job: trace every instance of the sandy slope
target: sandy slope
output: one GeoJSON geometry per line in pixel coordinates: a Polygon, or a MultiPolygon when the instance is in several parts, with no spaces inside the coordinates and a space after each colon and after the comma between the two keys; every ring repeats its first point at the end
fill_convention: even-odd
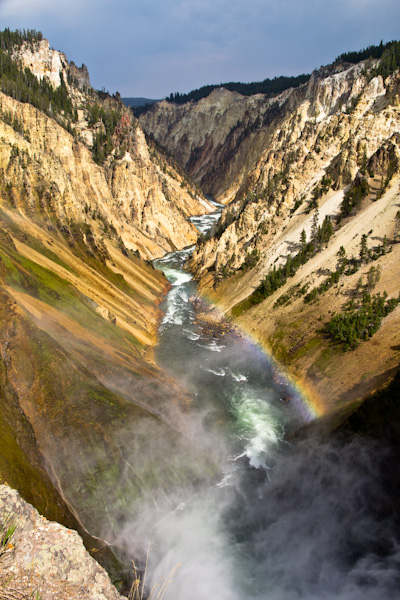
{"type": "MultiPolygon", "coordinates": [[[[319,285],[326,277],[327,270],[335,270],[337,263],[337,253],[342,245],[349,256],[358,256],[362,234],[368,235],[368,248],[381,244],[385,235],[392,241],[395,231],[395,216],[400,207],[400,177],[395,177],[383,197],[376,201],[366,200],[357,216],[349,219],[337,230],[324,251],[318,253],[304,265],[275,293],[237,318],[237,322],[263,345],[269,347],[277,357],[308,389],[323,413],[360,398],[386,381],[389,375],[395,371],[400,362],[400,305],[383,321],[383,325],[370,341],[364,342],[354,351],[345,353],[330,345],[318,331],[334,311],[340,312],[342,306],[354,291],[360,276],[366,281],[366,274],[372,265],[381,268],[381,277],[373,293],[386,291],[390,298],[399,294],[400,269],[400,243],[392,244],[392,251],[372,263],[365,265],[356,273],[350,276],[343,276],[338,283],[318,298],[317,302],[305,305],[302,297],[296,297],[292,289],[296,285],[309,285],[308,291],[319,285]],[[275,300],[287,293],[293,297],[287,306],[274,307],[275,300]]],[[[255,288],[274,263],[280,261],[299,239],[301,230],[310,226],[311,216],[302,215],[299,222],[281,233],[276,245],[267,252],[265,262],[243,275],[237,275],[223,282],[212,295],[227,313],[239,300],[247,297],[249,289],[255,288]]],[[[343,191],[329,194],[320,209],[320,216],[336,213],[343,191]]]]}

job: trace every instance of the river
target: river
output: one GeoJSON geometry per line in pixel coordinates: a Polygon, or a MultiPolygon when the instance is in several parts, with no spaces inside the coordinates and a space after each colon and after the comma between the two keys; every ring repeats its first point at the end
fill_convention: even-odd
{"type": "MultiPolygon", "coordinates": [[[[380,478],[380,469],[385,459],[385,450],[375,443],[347,437],[336,437],[328,441],[316,436],[293,440],[288,434],[312,418],[298,391],[284,377],[263,351],[243,336],[216,335],[211,328],[205,331],[198,321],[191,299],[197,292],[197,285],[183,267],[193,249],[188,248],[155,261],[155,266],[164,272],[172,286],[162,307],[165,314],[160,327],[156,358],[158,364],[182,383],[195,397],[190,416],[199,424],[204,447],[222,444],[220,478],[171,508],[145,511],[133,530],[134,539],[152,539],[147,581],[150,586],[159,584],[173,570],[172,580],[160,596],[168,600],[382,600],[400,597],[400,549],[396,520],[380,478]]],[[[218,219],[222,207],[215,203],[216,213],[192,219],[201,232],[207,231],[218,219]]]]}

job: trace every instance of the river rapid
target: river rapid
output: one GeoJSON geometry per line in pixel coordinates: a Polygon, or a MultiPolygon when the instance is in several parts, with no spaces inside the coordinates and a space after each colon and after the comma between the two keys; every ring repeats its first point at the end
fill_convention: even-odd
{"type": "MultiPolygon", "coordinates": [[[[208,450],[214,445],[221,458],[220,475],[209,484],[165,507],[147,507],[138,522],[129,526],[130,539],[143,540],[143,548],[132,547],[135,554],[145,553],[145,541],[151,540],[147,586],[159,585],[153,596],[173,600],[381,600],[400,597],[400,550],[397,519],[380,474],[387,454],[377,443],[341,436],[326,441],[312,434],[298,439],[289,435],[313,418],[301,395],[259,348],[243,336],[219,335],[200,326],[190,299],[197,293],[196,283],[183,267],[194,247],[190,247],[155,261],[155,266],[163,271],[172,286],[162,307],[165,313],[160,328],[155,361],[186,387],[195,399],[191,411],[191,419],[197,423],[196,435],[208,450]],[[163,590],[160,586],[173,569],[172,581],[163,590]]],[[[216,213],[192,219],[202,233],[208,231],[219,218],[222,206],[215,203],[216,213]]]]}

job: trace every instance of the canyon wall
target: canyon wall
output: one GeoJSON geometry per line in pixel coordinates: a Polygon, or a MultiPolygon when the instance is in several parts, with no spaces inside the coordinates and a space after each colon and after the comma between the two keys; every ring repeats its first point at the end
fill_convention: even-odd
{"type": "Polygon", "coordinates": [[[223,202],[230,202],[210,239],[200,239],[189,265],[206,293],[229,315],[262,344],[267,346],[290,373],[304,384],[323,413],[356,402],[391,377],[399,363],[399,307],[384,320],[382,327],[371,340],[362,342],[354,351],[345,352],[339,343],[334,344],[321,332],[334,313],[343,312],[346,300],[357,297],[357,283],[366,292],[368,272],[376,268],[380,275],[373,292],[396,298],[399,292],[398,244],[400,98],[400,82],[398,70],[385,77],[380,74],[378,59],[353,64],[339,63],[315,71],[307,83],[271,98],[260,95],[246,97],[218,88],[205,99],[178,106],[164,100],[140,117],[145,130],[168,149],[189,171],[194,179],[223,202]],[[341,247],[358,267],[331,286],[324,284],[340,262],[341,247]],[[271,292],[257,290],[268,275],[286,265],[287,273],[271,292]],[[307,244],[316,242],[308,261],[297,270],[290,263],[307,244]],[[314,239],[327,216],[332,230],[328,241],[318,242],[314,239]],[[367,238],[368,253],[377,260],[359,259],[363,236],[367,238]],[[358,195],[360,199],[347,213],[343,207],[358,195]]]}
{"type": "Polygon", "coordinates": [[[0,428],[0,479],[16,488],[46,516],[78,529],[90,548],[103,547],[97,538],[115,539],[122,516],[135,515],[143,502],[166,501],[173,482],[181,480],[184,487],[214,471],[209,460],[200,460],[194,444],[183,432],[183,422],[192,397],[154,364],[152,353],[161,314],[159,306],[169,285],[165,277],[151,266],[150,259],[196,242],[198,232],[189,220],[192,215],[210,212],[213,208],[184,174],[178,165],[147,139],[137,121],[118,99],[91,90],[86,70],[76,68],[44,41],[23,44],[11,54],[19,67],[31,69],[28,87],[16,80],[12,93],[9,81],[1,83],[11,93],[0,93],[0,428]],[[180,463],[182,454],[188,457],[184,467],[180,463]],[[36,93],[35,78],[43,87],[36,93]]]}

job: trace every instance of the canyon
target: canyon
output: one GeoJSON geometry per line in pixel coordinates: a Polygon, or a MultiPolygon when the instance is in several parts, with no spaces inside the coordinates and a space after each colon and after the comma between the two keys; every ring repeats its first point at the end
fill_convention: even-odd
{"type": "MultiPolygon", "coordinates": [[[[307,82],[269,97],[263,94],[246,96],[217,87],[208,97],[180,105],[163,99],[137,119],[118,97],[93,90],[85,65],[79,68],[40,37],[24,41],[16,38],[3,52],[19,70],[28,70],[51,100],[45,106],[3,80],[0,95],[0,433],[0,483],[8,484],[45,517],[78,531],[93,556],[113,575],[113,582],[125,591],[121,565],[111,550],[126,522],[140,520],[144,505],[163,510],[173,496],[177,505],[205,483],[221,481],[221,448],[215,448],[193,418],[198,392],[158,363],[157,331],[163,314],[161,306],[169,289],[178,297],[191,275],[179,272],[171,283],[153,263],[179,255],[198,282],[200,294],[209,299],[220,311],[207,309],[211,336],[207,350],[221,353],[219,323],[226,323],[226,331],[246,332],[276,360],[280,370],[304,389],[319,416],[327,416],[330,424],[344,421],[365,399],[393,379],[400,361],[400,309],[396,303],[400,289],[400,78],[398,68],[385,75],[378,71],[386,57],[351,64],[341,60],[315,71],[307,82]],[[326,334],[330,320],[372,293],[394,304],[377,331],[346,350],[326,334]],[[226,206],[211,231],[199,234],[192,217],[212,218],[215,207],[209,196],[226,206]],[[277,287],[265,293],[267,276],[286,270],[277,287]],[[290,263],[303,251],[302,263],[294,269],[290,263]]],[[[31,547],[31,528],[52,528],[6,486],[0,486],[0,501],[28,520],[14,544],[20,562],[31,547]]],[[[77,592],[75,573],[55,591],[47,588],[45,568],[39,583],[43,600],[77,592]]],[[[73,552],[88,564],[105,598],[119,596],[80,548],[73,552]]],[[[215,377],[225,377],[230,369],[238,389],[244,380],[228,366],[207,370],[215,377]]],[[[190,327],[205,315],[189,316],[190,327]]],[[[197,341],[198,330],[188,331],[191,341],[197,341]]],[[[291,391],[280,394],[290,405],[291,391]]],[[[13,547],[4,559],[12,565],[13,547]]],[[[59,580],[65,567],[54,566],[59,580]]],[[[173,345],[167,342],[163,352],[168,356],[173,345]]],[[[54,559],[43,550],[45,563],[54,559]]],[[[60,528],[54,535],[69,538],[60,528]]]]}
{"type": "Polygon", "coordinates": [[[321,331],[333,314],[342,312],[346,300],[357,295],[357,282],[366,280],[371,265],[368,260],[310,302],[305,301],[305,295],[318,288],[337,267],[339,250],[344,247],[347,257],[359,258],[362,235],[367,236],[370,250],[386,241],[388,252],[378,258],[374,266],[381,273],[374,292],[397,297],[399,290],[399,250],[398,237],[400,130],[398,69],[385,78],[376,72],[378,61],[370,60],[352,64],[341,61],[313,72],[308,82],[269,98],[261,94],[247,97],[218,87],[208,97],[181,105],[163,101],[141,116],[140,120],[146,132],[170,151],[205,191],[227,205],[211,239],[200,239],[188,266],[199,281],[200,287],[219,308],[272,353],[293,377],[305,385],[322,414],[357,405],[363,397],[388,381],[397,370],[399,362],[399,309],[394,311],[371,340],[362,342],[353,352],[343,352],[340,345],[331,343],[321,331]],[[252,303],[252,294],[271,271],[283,266],[301,250],[301,235],[304,230],[307,242],[313,239],[313,219],[319,227],[327,216],[334,227],[333,236],[277,290],[261,301],[252,303]],[[342,217],[342,205],[345,196],[360,186],[363,181],[367,191],[359,207],[342,217]]]}

